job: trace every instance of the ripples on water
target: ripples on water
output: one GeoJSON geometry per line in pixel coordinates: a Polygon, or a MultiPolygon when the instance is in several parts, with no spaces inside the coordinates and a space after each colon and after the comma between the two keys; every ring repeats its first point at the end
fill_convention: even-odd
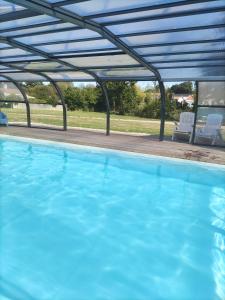
{"type": "Polygon", "coordinates": [[[81,148],[74,150],[0,139],[0,223],[1,227],[0,240],[0,299],[27,300],[84,300],[88,299],[133,300],[163,299],[180,300],[184,299],[197,300],[225,299],[225,169],[215,168],[202,165],[182,163],[172,160],[127,155],[122,153],[81,148]]]}

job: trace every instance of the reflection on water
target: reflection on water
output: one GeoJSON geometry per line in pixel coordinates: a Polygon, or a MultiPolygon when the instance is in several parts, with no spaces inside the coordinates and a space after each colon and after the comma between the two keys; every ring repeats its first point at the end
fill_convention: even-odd
{"type": "Polygon", "coordinates": [[[212,194],[211,202],[210,207],[213,213],[212,224],[216,229],[216,231],[214,234],[214,247],[212,251],[213,260],[213,264],[212,266],[214,277],[216,288],[216,292],[220,300],[221,299],[225,299],[225,196],[224,189],[214,188],[212,194]]]}

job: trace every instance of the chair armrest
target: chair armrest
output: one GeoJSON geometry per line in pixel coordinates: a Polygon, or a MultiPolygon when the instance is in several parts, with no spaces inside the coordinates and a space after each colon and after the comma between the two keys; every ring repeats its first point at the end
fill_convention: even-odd
{"type": "Polygon", "coordinates": [[[179,123],[175,121],[174,123],[175,127],[175,130],[178,130],[179,124],[179,123]]]}

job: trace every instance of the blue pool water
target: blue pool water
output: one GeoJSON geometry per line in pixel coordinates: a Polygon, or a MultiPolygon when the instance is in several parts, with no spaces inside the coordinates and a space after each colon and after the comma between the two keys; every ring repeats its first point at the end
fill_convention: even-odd
{"type": "Polygon", "coordinates": [[[225,168],[174,160],[80,147],[73,149],[62,147],[0,138],[0,299],[7,300],[153,300],[163,299],[176,300],[206,300],[225,299],[225,168]]]}

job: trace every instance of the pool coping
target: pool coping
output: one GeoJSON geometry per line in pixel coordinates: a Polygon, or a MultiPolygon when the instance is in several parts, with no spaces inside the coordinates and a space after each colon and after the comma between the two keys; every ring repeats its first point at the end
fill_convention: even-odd
{"type": "Polygon", "coordinates": [[[225,165],[199,161],[185,159],[183,158],[178,158],[160,155],[142,153],[138,152],[134,152],[123,150],[109,148],[103,147],[84,145],[80,144],[76,144],[65,142],[54,141],[50,140],[37,138],[23,137],[13,135],[9,135],[0,133],[0,139],[5,139],[18,141],[25,142],[29,142],[35,144],[50,146],[54,146],[58,148],[65,148],[70,150],[83,149],[88,149],[97,152],[115,153],[122,154],[130,156],[144,158],[159,159],[162,161],[171,161],[184,164],[191,165],[196,165],[203,166],[215,169],[225,170],[225,165]]]}

